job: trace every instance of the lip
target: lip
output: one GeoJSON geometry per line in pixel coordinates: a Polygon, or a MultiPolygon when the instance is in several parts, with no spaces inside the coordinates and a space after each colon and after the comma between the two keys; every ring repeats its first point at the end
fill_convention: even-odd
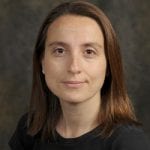
{"type": "Polygon", "coordinates": [[[63,84],[68,87],[73,88],[79,88],[79,87],[83,86],[83,84],[87,82],[83,81],[64,81],[63,84]]]}

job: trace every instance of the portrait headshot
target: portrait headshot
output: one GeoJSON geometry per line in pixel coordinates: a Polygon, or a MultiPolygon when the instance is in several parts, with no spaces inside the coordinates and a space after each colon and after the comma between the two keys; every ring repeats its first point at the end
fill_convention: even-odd
{"type": "MultiPolygon", "coordinates": [[[[24,43],[19,44],[15,41],[16,51],[10,53],[9,56],[15,62],[21,59],[23,70],[20,62],[19,66],[20,70],[14,69],[13,80],[17,82],[12,83],[7,103],[9,109],[2,109],[2,120],[4,124],[2,128],[6,125],[7,131],[6,137],[4,143],[7,143],[9,149],[14,150],[68,150],[72,149],[77,150],[150,150],[150,127],[149,129],[150,122],[148,109],[150,105],[148,93],[148,89],[150,81],[148,77],[149,75],[148,63],[149,59],[148,53],[135,44],[142,46],[142,36],[144,37],[145,33],[141,26],[136,25],[136,17],[132,20],[135,10],[132,3],[128,11],[123,8],[123,2],[118,4],[113,1],[109,3],[94,1],[76,0],[72,1],[59,1],[50,6],[51,2],[44,6],[39,2],[38,6],[41,14],[40,18],[36,17],[32,22],[32,18],[38,11],[33,11],[35,14],[28,19],[25,14],[22,18],[22,24],[27,24],[28,28],[36,26],[34,30],[24,31],[34,39],[29,41],[20,33],[17,39],[21,38],[24,43]],[[140,37],[138,37],[139,31],[143,31],[140,37]],[[19,48],[24,46],[24,52],[19,48]],[[13,97],[9,105],[10,96],[13,97]],[[112,15],[116,13],[119,17],[112,15]],[[19,52],[18,57],[14,55],[19,52]],[[38,18],[38,23],[34,22],[38,18]],[[44,14],[42,12],[45,7],[44,14]],[[133,15],[131,18],[129,14],[133,15]],[[16,94],[17,99],[14,98],[16,94]],[[137,71],[132,70],[133,68],[137,71]]],[[[3,106],[6,95],[2,97],[3,106]]],[[[17,31],[17,23],[13,25],[17,31]]],[[[1,130],[2,136],[6,129],[1,130]]],[[[3,95],[8,90],[2,90],[3,95]]],[[[137,1],[137,8],[141,6],[137,1]]],[[[33,6],[34,4],[30,4],[30,10],[33,6]]],[[[13,64],[15,68],[19,64],[13,64]]],[[[126,8],[129,4],[125,3],[126,8]]]]}

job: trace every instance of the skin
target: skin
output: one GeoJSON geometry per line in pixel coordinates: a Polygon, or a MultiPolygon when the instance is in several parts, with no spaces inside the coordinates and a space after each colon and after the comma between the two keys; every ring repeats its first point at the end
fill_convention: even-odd
{"type": "Polygon", "coordinates": [[[92,19],[87,17],[81,16],[70,15],[66,15],[60,17],[53,22],[50,26],[47,33],[47,38],[45,44],[45,50],[44,55],[42,61],[42,67],[46,82],[49,89],[59,98],[61,105],[63,113],[57,126],[57,131],[64,137],[77,137],[87,132],[96,127],[99,123],[98,116],[100,108],[100,103],[101,99],[100,92],[105,79],[106,71],[106,59],[104,49],[104,38],[101,30],[98,24],[92,19]]]}

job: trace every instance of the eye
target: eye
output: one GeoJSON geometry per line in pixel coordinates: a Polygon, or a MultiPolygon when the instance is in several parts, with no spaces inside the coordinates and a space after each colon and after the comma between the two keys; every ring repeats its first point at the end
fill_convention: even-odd
{"type": "Polygon", "coordinates": [[[96,54],[95,50],[93,49],[86,49],[85,52],[85,56],[90,57],[91,57],[96,54]]]}
{"type": "Polygon", "coordinates": [[[87,49],[86,52],[88,54],[93,54],[94,53],[93,50],[89,49],[87,49]]]}
{"type": "Polygon", "coordinates": [[[63,48],[54,48],[54,49],[53,53],[57,56],[61,56],[65,54],[65,49],[63,48]]]}

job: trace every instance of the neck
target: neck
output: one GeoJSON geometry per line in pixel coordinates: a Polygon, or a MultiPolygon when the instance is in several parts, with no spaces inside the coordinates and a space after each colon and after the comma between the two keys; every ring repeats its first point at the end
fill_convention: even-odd
{"type": "Polygon", "coordinates": [[[63,136],[64,137],[69,138],[69,137],[71,138],[80,136],[98,126],[99,122],[100,101],[100,96],[99,96],[89,100],[79,103],[68,103],[62,100],[60,100],[62,109],[62,115],[58,124],[56,128],[59,134],[63,136]]]}

